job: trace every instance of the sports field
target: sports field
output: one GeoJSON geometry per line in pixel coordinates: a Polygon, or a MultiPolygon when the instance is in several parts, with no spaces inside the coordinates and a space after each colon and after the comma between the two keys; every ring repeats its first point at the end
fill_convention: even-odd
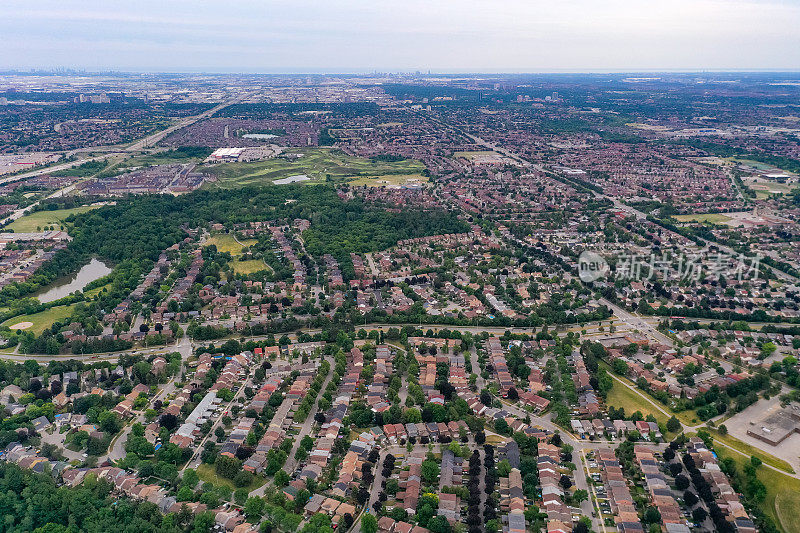
{"type": "Polygon", "coordinates": [[[698,213],[700,214],[684,215],[675,215],[674,218],[679,221],[684,222],[706,222],[714,224],[725,224],[731,221],[731,217],[718,213],[698,213]]]}
{"type": "Polygon", "coordinates": [[[273,270],[265,263],[259,259],[239,259],[243,252],[243,248],[254,244],[258,241],[254,239],[247,239],[239,241],[231,234],[217,234],[208,239],[205,246],[215,245],[218,251],[230,253],[232,258],[229,264],[235,273],[245,275],[250,274],[264,270],[273,270]]]}
{"type": "Polygon", "coordinates": [[[205,246],[215,245],[219,252],[225,252],[229,253],[233,256],[241,255],[244,247],[250,246],[258,242],[254,239],[249,239],[237,241],[233,234],[215,234],[206,241],[205,246]]]}
{"type": "Polygon", "coordinates": [[[51,326],[53,322],[67,318],[73,313],[74,304],[67,306],[56,306],[34,314],[17,316],[5,321],[1,325],[11,328],[13,330],[20,329],[33,332],[34,334],[39,335],[47,328],[51,326]]]}
{"type": "Polygon", "coordinates": [[[395,175],[419,175],[426,169],[421,162],[414,160],[388,161],[378,161],[350,156],[339,150],[328,148],[293,149],[283,156],[264,161],[219,164],[204,170],[216,177],[218,181],[205,184],[209,188],[235,188],[250,185],[261,185],[292,176],[305,175],[310,179],[303,184],[310,184],[324,182],[329,178],[334,181],[342,181],[364,177],[373,178],[382,178],[395,175]],[[296,153],[300,157],[292,157],[296,153]]]}
{"type": "Polygon", "coordinates": [[[73,214],[85,213],[100,206],[81,206],[76,208],[64,209],[49,211],[38,211],[24,216],[9,224],[8,228],[18,233],[30,233],[44,231],[45,227],[53,226],[58,230],[63,223],[63,220],[73,214]]]}

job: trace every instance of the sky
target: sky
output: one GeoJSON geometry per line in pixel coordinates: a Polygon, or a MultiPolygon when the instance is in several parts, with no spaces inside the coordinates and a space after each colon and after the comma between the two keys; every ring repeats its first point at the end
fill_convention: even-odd
{"type": "Polygon", "coordinates": [[[92,71],[305,73],[310,72],[389,72],[412,71],[455,72],[551,72],[695,70],[800,70],[800,0],[311,0],[133,0],[0,0],[0,69],[41,69],[68,68],[92,71]]]}

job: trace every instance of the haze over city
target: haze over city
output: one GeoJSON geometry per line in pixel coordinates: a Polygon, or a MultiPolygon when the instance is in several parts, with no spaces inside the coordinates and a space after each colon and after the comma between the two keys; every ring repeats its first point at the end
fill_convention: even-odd
{"type": "Polygon", "coordinates": [[[143,0],[135,2],[5,0],[0,7],[0,69],[66,69],[174,72],[362,72],[375,71],[494,72],[545,72],[764,69],[796,70],[800,65],[800,3],[795,0],[672,0],[668,2],[570,0],[566,1],[522,0],[479,1],[471,0],[409,0],[273,1],[237,0],[229,2],[143,0]]]}

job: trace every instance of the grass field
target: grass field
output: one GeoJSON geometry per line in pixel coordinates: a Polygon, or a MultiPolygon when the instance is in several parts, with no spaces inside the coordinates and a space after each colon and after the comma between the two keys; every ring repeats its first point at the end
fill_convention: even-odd
{"type": "Polygon", "coordinates": [[[206,246],[215,245],[220,252],[227,252],[231,254],[232,258],[229,264],[235,273],[246,275],[265,270],[273,270],[265,263],[259,259],[242,260],[238,258],[242,254],[243,248],[254,244],[258,241],[254,239],[248,239],[237,241],[233,234],[215,234],[206,242],[206,246]]]}
{"type": "Polygon", "coordinates": [[[755,456],[762,460],[762,462],[789,473],[794,473],[793,469],[789,463],[770,454],[758,448],[748,444],[730,435],[723,435],[713,428],[705,428],[712,436],[714,440],[722,443],[743,453],[748,456],[755,456]]]}
{"type": "Polygon", "coordinates": [[[734,157],[726,158],[726,160],[731,162],[740,163],[762,171],[779,170],[775,167],[771,165],[761,162],[753,160],[742,158],[734,157]]]}
{"type": "MultiPolygon", "coordinates": [[[[227,486],[233,490],[237,489],[231,480],[218,476],[215,471],[214,466],[205,463],[199,465],[196,470],[197,474],[201,481],[213,483],[216,486],[223,485],[227,486]]],[[[245,487],[248,491],[252,491],[263,485],[266,481],[262,476],[254,476],[253,481],[249,486],[245,487]]]]}
{"type": "Polygon", "coordinates": [[[677,412],[676,411],[675,415],[684,425],[691,426],[695,426],[703,422],[697,417],[696,411],[692,409],[693,410],[688,410],[677,412]]]}
{"type": "Polygon", "coordinates": [[[62,320],[72,315],[74,305],[68,306],[58,306],[47,309],[41,312],[29,315],[21,315],[7,320],[0,325],[9,327],[24,322],[29,322],[33,324],[24,330],[31,331],[37,335],[41,334],[44,330],[58,320],[62,320]]]}
{"type": "Polygon", "coordinates": [[[100,206],[81,206],[76,208],[65,209],[50,211],[39,211],[26,215],[11,223],[7,227],[18,233],[29,233],[41,231],[47,226],[53,225],[58,229],[62,224],[64,219],[73,214],[85,213],[100,206]]]}
{"type": "Polygon", "coordinates": [[[302,183],[308,184],[325,182],[328,176],[334,181],[344,181],[350,179],[364,177],[383,177],[393,175],[419,175],[426,169],[421,162],[414,160],[405,160],[393,162],[377,161],[350,156],[332,148],[304,148],[292,149],[292,153],[303,154],[299,158],[280,157],[258,162],[220,164],[207,169],[208,173],[216,177],[218,181],[204,185],[211,188],[235,188],[248,185],[262,185],[280,179],[298,175],[306,175],[311,179],[302,183]]]}
{"type": "Polygon", "coordinates": [[[88,298],[90,299],[100,293],[104,289],[110,289],[112,285],[109,282],[108,284],[86,291],[84,291],[84,295],[88,298]]]}
{"type": "MultiPolygon", "coordinates": [[[[800,531],[800,480],[761,466],[758,470],[757,476],[767,489],[767,496],[761,507],[765,514],[771,517],[777,526],[786,533],[792,533],[800,531]]],[[[744,456],[729,450],[721,446],[716,446],[715,450],[720,459],[731,457],[736,461],[737,471],[742,472],[749,461],[749,456],[744,456]]]]}
{"type": "Polygon", "coordinates": [[[714,224],[725,224],[731,221],[731,218],[723,214],[715,213],[700,213],[702,214],[682,215],[674,215],[675,219],[682,222],[706,222],[714,224]]]}
{"type": "Polygon", "coordinates": [[[231,234],[217,234],[214,235],[206,241],[206,246],[215,245],[219,252],[225,252],[229,253],[233,256],[237,256],[242,254],[243,247],[251,246],[258,241],[254,239],[250,239],[239,241],[231,234]]]}
{"type": "MultiPolygon", "coordinates": [[[[640,411],[644,416],[653,415],[660,424],[665,424],[669,418],[659,410],[654,402],[646,398],[644,395],[632,390],[625,386],[619,381],[615,380],[614,385],[606,399],[606,405],[618,408],[624,408],[626,416],[629,416],[636,411],[640,411]]],[[[619,379],[616,375],[612,377],[619,379]]]]}
{"type": "Polygon", "coordinates": [[[235,259],[229,263],[235,273],[246,275],[265,270],[271,270],[271,268],[263,261],[259,259],[247,260],[239,260],[235,259]]]}
{"type": "Polygon", "coordinates": [[[395,175],[371,176],[365,176],[355,177],[347,182],[351,185],[356,186],[360,186],[364,185],[372,187],[385,186],[401,186],[413,184],[422,184],[428,182],[428,178],[420,174],[411,174],[409,175],[401,174],[395,175]]]}

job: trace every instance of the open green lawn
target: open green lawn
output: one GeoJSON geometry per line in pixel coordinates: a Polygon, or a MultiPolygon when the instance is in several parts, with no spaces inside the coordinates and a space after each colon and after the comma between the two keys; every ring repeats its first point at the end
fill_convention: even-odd
{"type": "Polygon", "coordinates": [[[395,174],[391,175],[371,176],[362,176],[353,178],[348,182],[350,185],[359,186],[365,185],[370,187],[389,186],[420,185],[428,182],[428,177],[418,174],[395,174]]]}
{"type": "Polygon", "coordinates": [[[284,156],[257,162],[219,164],[204,170],[218,178],[217,182],[205,184],[211,188],[234,188],[249,185],[271,183],[276,180],[304,174],[311,179],[299,183],[317,183],[326,181],[328,176],[336,182],[364,177],[379,178],[392,175],[419,175],[426,169],[421,162],[414,160],[405,160],[393,162],[379,161],[350,156],[338,150],[330,148],[303,148],[293,149],[284,156]],[[291,157],[291,154],[302,154],[302,157],[291,157]]]}
{"type": "Polygon", "coordinates": [[[237,241],[233,234],[216,234],[209,238],[206,242],[205,246],[216,245],[218,252],[225,252],[229,253],[233,256],[237,256],[242,254],[243,247],[251,246],[258,241],[254,239],[249,239],[237,241]]]}
{"type": "MultiPolygon", "coordinates": [[[[201,481],[213,483],[215,486],[224,485],[233,490],[238,489],[231,480],[217,475],[213,465],[203,463],[197,467],[196,471],[201,481]]],[[[260,487],[266,483],[266,479],[260,476],[256,475],[249,486],[245,487],[248,491],[252,491],[260,487]]]]}
{"type": "Polygon", "coordinates": [[[58,320],[62,320],[72,315],[74,304],[67,306],[56,306],[34,314],[28,315],[21,315],[7,320],[0,325],[10,327],[14,326],[21,323],[32,323],[27,327],[22,329],[33,332],[37,335],[41,334],[44,330],[58,320]]]}
{"type": "MultiPolygon", "coordinates": [[[[761,505],[762,510],[774,521],[778,528],[787,533],[792,533],[800,531],[800,480],[761,466],[758,470],[758,477],[767,489],[767,495],[765,500],[761,505]]],[[[716,446],[715,450],[720,459],[731,457],[736,461],[737,471],[742,472],[750,457],[733,452],[721,446],[716,446]]]]}
{"type": "Polygon", "coordinates": [[[64,209],[49,211],[39,211],[26,215],[11,223],[7,227],[17,233],[29,233],[43,231],[45,227],[53,225],[58,229],[62,224],[64,219],[73,214],[83,213],[96,208],[100,206],[81,206],[76,208],[64,209]]]}
{"type": "Polygon", "coordinates": [[[237,260],[235,259],[229,263],[235,273],[246,275],[265,270],[272,270],[264,261],[259,259],[245,260],[237,260]]]}
{"type": "Polygon", "coordinates": [[[684,425],[691,426],[695,426],[701,424],[702,422],[698,417],[694,409],[690,409],[684,411],[676,412],[675,415],[684,425]]]}
{"type": "Polygon", "coordinates": [[[84,291],[84,295],[88,298],[90,299],[98,294],[104,290],[102,289],[110,289],[112,285],[113,284],[109,283],[102,286],[86,291],[84,291]]]}
{"type": "Polygon", "coordinates": [[[613,376],[615,379],[614,385],[606,399],[606,405],[618,408],[624,408],[626,416],[629,416],[636,411],[640,411],[644,416],[653,415],[660,424],[666,424],[668,417],[657,408],[655,403],[644,396],[644,394],[630,389],[621,383],[618,376],[613,376]]]}
{"type": "Polygon", "coordinates": [[[725,224],[730,222],[731,218],[723,214],[715,213],[698,213],[700,214],[684,215],[675,215],[674,218],[679,221],[684,222],[706,222],[714,224],[725,224]]]}

